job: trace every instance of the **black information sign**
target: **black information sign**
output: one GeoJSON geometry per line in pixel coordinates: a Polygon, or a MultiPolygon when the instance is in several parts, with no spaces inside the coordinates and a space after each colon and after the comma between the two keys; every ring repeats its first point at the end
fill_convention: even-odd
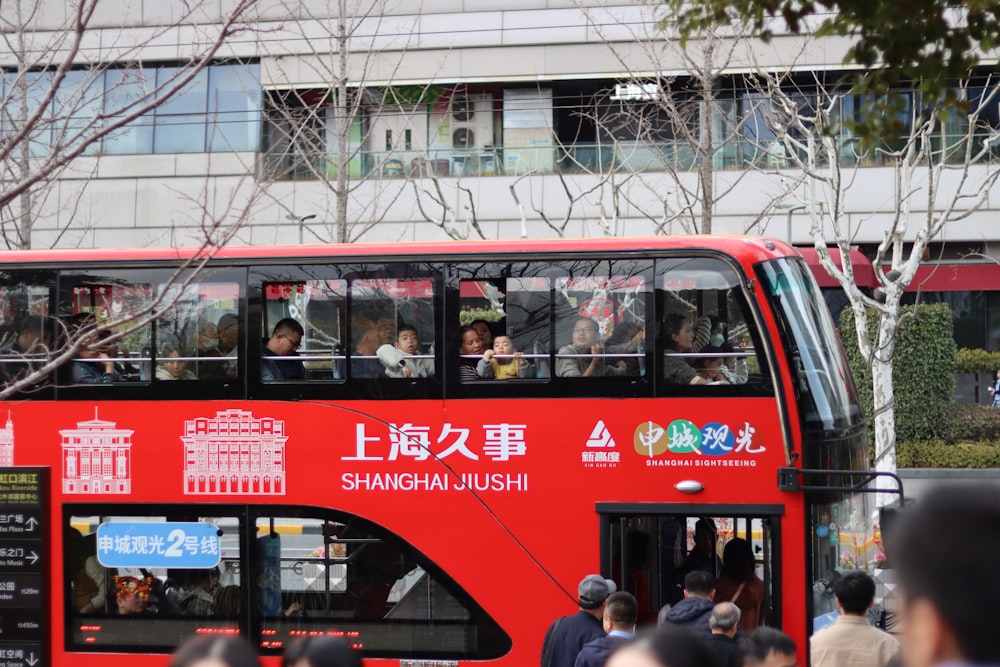
{"type": "Polygon", "coordinates": [[[47,572],[51,566],[47,519],[49,470],[45,468],[0,467],[0,666],[5,667],[47,667],[51,666],[48,585],[47,572]]]}

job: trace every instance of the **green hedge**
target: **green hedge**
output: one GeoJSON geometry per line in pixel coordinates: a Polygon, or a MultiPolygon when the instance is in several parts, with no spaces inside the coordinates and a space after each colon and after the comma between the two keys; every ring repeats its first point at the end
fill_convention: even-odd
{"type": "Polygon", "coordinates": [[[902,468],[993,468],[1000,467],[1000,448],[989,442],[951,444],[938,440],[926,440],[917,442],[911,441],[897,442],[897,467],[902,468]]]}
{"type": "MultiPolygon", "coordinates": [[[[896,441],[942,438],[948,414],[954,409],[953,398],[955,389],[956,351],[953,335],[953,313],[947,304],[904,306],[900,309],[901,322],[896,335],[893,375],[895,402],[896,441]]],[[[841,316],[842,339],[861,402],[870,425],[874,425],[871,369],[869,361],[861,355],[856,342],[854,315],[853,310],[845,309],[841,316]]],[[[877,330],[877,313],[868,311],[869,331],[873,337],[877,330]]]]}
{"type": "Polygon", "coordinates": [[[962,348],[957,351],[956,356],[956,365],[958,373],[981,373],[994,374],[1000,367],[1000,351],[990,352],[980,349],[972,349],[962,348]]]}

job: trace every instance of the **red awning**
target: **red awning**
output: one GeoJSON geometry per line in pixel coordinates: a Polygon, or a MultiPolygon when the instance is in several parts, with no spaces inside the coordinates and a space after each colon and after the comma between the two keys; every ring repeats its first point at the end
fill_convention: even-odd
{"type": "Polygon", "coordinates": [[[915,277],[906,291],[936,292],[965,291],[980,291],[1000,288],[1000,264],[991,262],[983,263],[924,263],[919,266],[915,277]]]}
{"type": "MultiPolygon", "coordinates": [[[[874,269],[870,261],[859,250],[851,250],[850,255],[856,284],[861,287],[874,288],[877,284],[874,269]]],[[[819,262],[816,250],[812,247],[798,248],[812,271],[820,287],[836,287],[840,284],[825,271],[819,262]]],[[[832,248],[828,250],[835,265],[842,267],[840,249],[832,248]]]]}

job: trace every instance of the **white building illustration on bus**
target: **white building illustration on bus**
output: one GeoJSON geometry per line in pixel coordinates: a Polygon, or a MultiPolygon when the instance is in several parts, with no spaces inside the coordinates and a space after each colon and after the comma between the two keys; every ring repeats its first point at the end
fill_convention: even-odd
{"type": "Polygon", "coordinates": [[[254,494],[285,495],[285,447],[287,439],[284,432],[284,421],[269,417],[255,418],[251,412],[237,409],[219,410],[215,417],[201,417],[185,421],[185,429],[181,439],[184,445],[184,493],[193,495],[214,494],[254,494]]]}
{"type": "Polygon", "coordinates": [[[133,429],[117,429],[117,423],[98,419],[95,407],[95,416],[93,420],[78,422],[75,429],[60,429],[63,467],[63,492],[69,494],[131,494],[131,453],[133,429]]]}

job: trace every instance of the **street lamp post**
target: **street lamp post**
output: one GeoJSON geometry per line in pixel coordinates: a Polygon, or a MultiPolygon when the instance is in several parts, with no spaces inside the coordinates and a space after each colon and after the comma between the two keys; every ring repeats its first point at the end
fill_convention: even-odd
{"type": "Polygon", "coordinates": [[[316,218],[317,214],[311,214],[299,217],[293,214],[289,214],[286,219],[298,221],[298,242],[300,245],[304,243],[304,223],[309,220],[316,218]]]}
{"type": "Polygon", "coordinates": [[[790,207],[787,211],[786,234],[787,244],[792,245],[792,217],[795,212],[806,210],[808,207],[802,204],[790,207]]]}

